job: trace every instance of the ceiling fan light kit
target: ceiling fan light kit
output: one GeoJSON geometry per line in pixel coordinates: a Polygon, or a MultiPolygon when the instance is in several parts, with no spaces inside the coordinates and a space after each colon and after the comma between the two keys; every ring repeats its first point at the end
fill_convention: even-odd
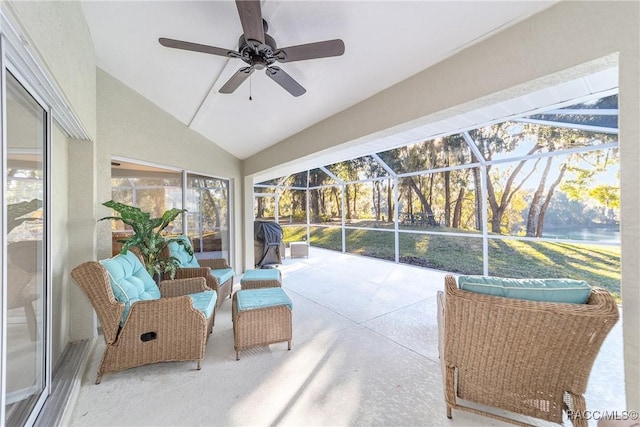
{"type": "Polygon", "coordinates": [[[343,55],[345,48],[344,41],[336,39],[304,44],[282,48],[278,48],[275,40],[267,33],[268,27],[267,23],[262,17],[260,0],[235,0],[243,30],[243,34],[239,37],[238,51],[168,38],[160,38],[158,43],[167,47],[240,59],[248,65],[237,70],[219,90],[220,93],[227,94],[233,93],[255,70],[265,70],[265,74],[296,98],[306,92],[305,88],[278,66],[272,65],[276,62],[283,63],[343,55]]]}

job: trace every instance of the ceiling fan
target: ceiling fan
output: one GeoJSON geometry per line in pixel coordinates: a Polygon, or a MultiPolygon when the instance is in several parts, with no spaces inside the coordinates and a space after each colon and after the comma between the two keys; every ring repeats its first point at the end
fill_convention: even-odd
{"type": "Polygon", "coordinates": [[[274,39],[267,34],[268,26],[266,22],[262,17],[260,0],[235,0],[244,33],[239,39],[238,51],[167,38],[159,38],[159,44],[168,47],[240,59],[249,65],[240,69],[220,88],[219,93],[232,93],[256,70],[266,69],[264,73],[295,97],[302,95],[306,92],[305,88],[278,66],[273,65],[276,61],[282,63],[342,55],[345,49],[344,42],[339,39],[328,40],[282,48],[278,48],[274,39]]]}

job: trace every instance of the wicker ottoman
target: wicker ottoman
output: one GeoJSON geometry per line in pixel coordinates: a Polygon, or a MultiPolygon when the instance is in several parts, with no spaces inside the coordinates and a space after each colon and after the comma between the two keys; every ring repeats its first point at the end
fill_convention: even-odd
{"type": "Polygon", "coordinates": [[[232,306],[232,316],[234,336],[234,346],[236,353],[236,360],[239,360],[239,351],[247,349],[287,341],[289,350],[291,349],[292,329],[292,304],[290,299],[281,287],[240,290],[233,295],[232,306]]]}
{"type": "Polygon", "coordinates": [[[281,287],[282,282],[281,273],[278,269],[248,269],[245,273],[241,280],[241,290],[264,288],[281,287]]]}
{"type": "Polygon", "coordinates": [[[302,257],[307,257],[308,259],[308,243],[306,242],[290,242],[290,256],[291,258],[302,257]]]}

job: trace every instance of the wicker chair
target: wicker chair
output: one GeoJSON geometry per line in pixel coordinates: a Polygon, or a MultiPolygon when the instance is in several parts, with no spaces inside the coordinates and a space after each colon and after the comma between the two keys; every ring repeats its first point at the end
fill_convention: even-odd
{"type": "Polygon", "coordinates": [[[586,304],[575,304],[539,302],[485,295],[458,289],[454,276],[447,275],[445,279],[445,292],[438,292],[439,351],[443,372],[444,393],[449,419],[454,408],[517,424],[518,421],[463,404],[459,399],[557,423],[562,423],[564,408],[575,426],[586,426],[584,394],[593,363],[605,338],[619,317],[616,301],[605,289],[593,288],[586,304]]]}
{"type": "MultiPolygon", "coordinates": [[[[188,256],[199,266],[184,266],[178,269],[173,279],[181,279],[202,277],[205,278],[207,286],[216,291],[218,296],[217,303],[218,308],[226,298],[231,296],[234,278],[234,274],[227,262],[225,258],[207,259],[195,259],[195,257],[188,256]],[[223,272],[231,270],[231,277],[221,282],[215,272],[223,272]]],[[[177,246],[171,245],[163,249],[162,256],[176,256],[181,262],[184,257],[175,252],[177,246]]],[[[189,237],[183,236],[186,244],[193,246],[189,237]]],[[[164,281],[170,279],[170,273],[165,273],[163,277],[164,281]]]]}
{"type": "Polygon", "coordinates": [[[159,287],[161,297],[158,299],[139,301],[132,304],[126,320],[121,324],[126,304],[116,301],[107,270],[99,262],[85,262],[72,270],[71,275],[87,296],[96,312],[102,328],[106,346],[97,373],[96,384],[100,384],[103,373],[119,371],[147,364],[174,361],[196,361],[198,371],[205,354],[206,344],[214,324],[215,308],[208,318],[194,307],[193,299],[188,295],[209,290],[202,278],[167,281],[162,281],[159,287]]]}

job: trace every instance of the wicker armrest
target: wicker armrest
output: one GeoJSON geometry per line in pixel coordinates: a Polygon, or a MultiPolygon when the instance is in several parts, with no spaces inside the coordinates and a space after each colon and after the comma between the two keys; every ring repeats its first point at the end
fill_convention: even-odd
{"type": "MultiPolygon", "coordinates": [[[[207,267],[183,267],[185,268],[180,268],[175,272],[174,279],[182,279],[200,277],[207,277],[210,273],[211,268],[207,267]]],[[[165,273],[165,279],[170,280],[169,273],[165,273]]]]}
{"type": "MultiPolygon", "coordinates": [[[[201,277],[206,279],[206,284],[209,288],[217,291],[220,285],[217,280],[215,276],[211,272],[211,268],[207,267],[188,267],[178,269],[175,275],[175,279],[181,279],[201,277]]],[[[170,278],[165,276],[168,280],[170,278]]]]}
{"type": "Polygon", "coordinates": [[[188,278],[172,280],[165,280],[160,282],[159,287],[162,298],[175,297],[206,291],[210,289],[206,285],[206,280],[202,277],[191,277],[193,278],[188,278]]]}
{"type": "Polygon", "coordinates": [[[202,313],[193,307],[192,299],[186,295],[175,297],[165,297],[153,300],[142,300],[132,304],[131,309],[124,326],[123,330],[132,327],[131,323],[139,322],[142,318],[146,328],[152,325],[160,328],[164,328],[163,324],[173,325],[174,329],[176,323],[185,324],[190,322],[181,320],[190,316],[195,315],[193,321],[202,323],[202,313]]]}
{"type": "Polygon", "coordinates": [[[199,264],[204,267],[208,267],[212,269],[212,270],[229,268],[229,266],[226,259],[222,258],[218,258],[214,259],[202,259],[198,260],[199,264]]]}

